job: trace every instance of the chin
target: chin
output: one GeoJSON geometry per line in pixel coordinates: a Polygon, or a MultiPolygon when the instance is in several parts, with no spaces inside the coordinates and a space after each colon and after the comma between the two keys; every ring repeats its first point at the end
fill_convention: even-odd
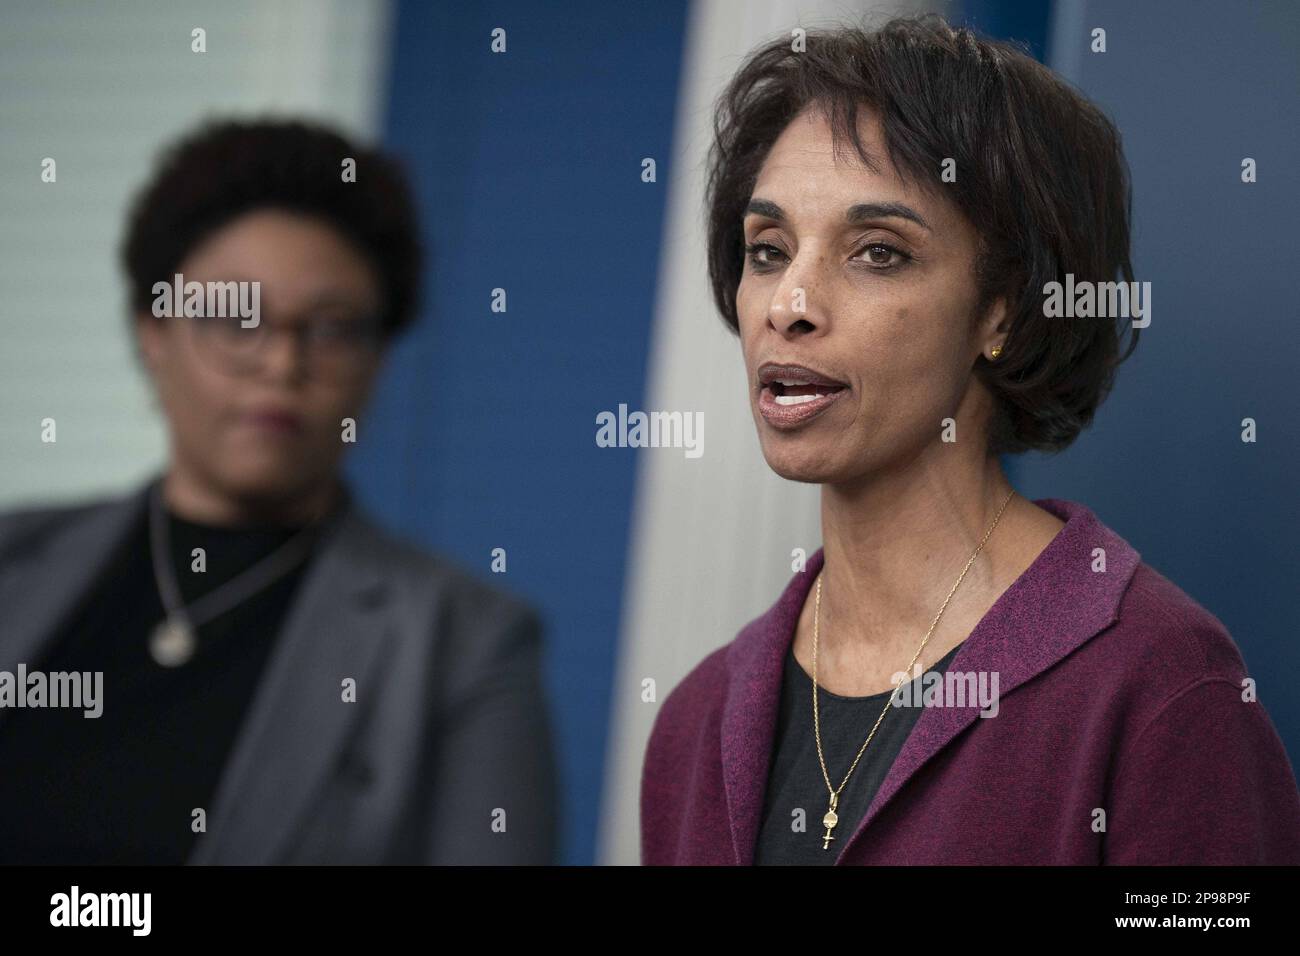
{"type": "Polygon", "coordinates": [[[299,469],[288,469],[281,467],[248,467],[226,477],[226,486],[233,495],[247,500],[268,501],[288,501],[314,483],[299,469]]]}
{"type": "Polygon", "coordinates": [[[792,448],[773,448],[771,442],[763,442],[763,453],[768,466],[778,475],[787,480],[808,483],[826,483],[834,480],[837,472],[833,465],[829,464],[827,455],[812,447],[792,448]]]}

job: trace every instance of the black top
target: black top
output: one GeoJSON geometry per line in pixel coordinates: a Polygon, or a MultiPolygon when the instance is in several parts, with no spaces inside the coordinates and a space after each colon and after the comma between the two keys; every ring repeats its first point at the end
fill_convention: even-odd
{"type": "MultiPolygon", "coordinates": [[[[795,657],[792,645],[786,656],[772,762],[755,856],[755,864],[834,864],[842,848],[854,832],[923,710],[921,706],[890,707],[838,797],[837,823],[828,849],[824,849],[825,828],[821,823],[829,805],[829,794],[818,758],[812,711],[812,678],[795,657]],[[804,831],[795,831],[801,808],[804,831]]],[[[823,752],[832,786],[838,788],[891,695],[892,690],[864,697],[842,697],[818,688],[818,708],[823,752]]],[[[961,647],[960,643],[926,672],[945,672],[961,647]]],[[[911,700],[920,703],[923,677],[913,680],[911,700]]]]}
{"type": "MultiPolygon", "coordinates": [[[[73,708],[13,709],[0,722],[0,863],[127,864],[176,864],[184,862],[196,841],[193,810],[203,807],[210,818],[215,790],[289,604],[311,557],[233,609],[197,628],[198,650],[186,664],[171,668],[158,665],[148,651],[149,634],[165,615],[151,564],[147,510],[141,516],[87,599],[71,614],[41,661],[25,661],[31,671],[102,672],[102,715],[89,719],[73,708]]],[[[168,514],[172,563],[185,605],[237,575],[292,537],[294,528],[229,529],[198,524],[168,514]],[[192,572],[192,548],[205,548],[206,572],[192,572]]]]}

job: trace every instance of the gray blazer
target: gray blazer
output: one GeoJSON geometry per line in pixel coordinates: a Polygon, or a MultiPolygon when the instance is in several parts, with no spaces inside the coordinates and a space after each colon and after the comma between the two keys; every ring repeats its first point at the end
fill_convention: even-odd
{"type": "MultiPolygon", "coordinates": [[[[557,783],[550,720],[540,667],[543,629],[531,606],[384,532],[360,509],[349,491],[340,520],[333,524],[295,594],[207,814],[207,832],[199,836],[188,864],[330,863],[539,864],[555,862],[557,783]],[[342,680],[356,680],[356,702],[342,702],[342,680]]],[[[35,670],[44,648],[90,588],[147,503],[148,484],[125,496],[80,506],[30,509],[0,514],[0,670],[14,671],[19,662],[35,670]]],[[[104,710],[112,707],[112,688],[105,687],[104,710]]]]}

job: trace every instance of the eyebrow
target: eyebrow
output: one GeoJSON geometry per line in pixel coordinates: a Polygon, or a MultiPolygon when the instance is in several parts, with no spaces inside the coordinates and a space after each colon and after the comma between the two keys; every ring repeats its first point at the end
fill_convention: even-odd
{"type": "MultiPolygon", "coordinates": [[[[930,227],[923,217],[912,208],[902,203],[894,202],[857,203],[847,210],[845,219],[848,224],[857,225],[872,219],[885,218],[901,218],[915,223],[929,231],[930,227]]],[[[778,221],[785,221],[786,217],[784,212],[778,204],[764,199],[751,199],[746,208],[745,215],[756,214],[778,221]]]]}
{"type": "Polygon", "coordinates": [[[367,303],[347,293],[329,290],[325,290],[308,297],[305,302],[305,308],[326,308],[340,305],[361,310],[369,307],[367,303]]]}
{"type": "MultiPolygon", "coordinates": [[[[361,311],[375,311],[364,298],[359,299],[347,291],[327,286],[308,294],[301,308],[311,309],[335,307],[339,305],[351,307],[361,311]]],[[[224,273],[222,278],[213,278],[205,281],[226,282],[263,282],[239,271],[224,273]]]]}

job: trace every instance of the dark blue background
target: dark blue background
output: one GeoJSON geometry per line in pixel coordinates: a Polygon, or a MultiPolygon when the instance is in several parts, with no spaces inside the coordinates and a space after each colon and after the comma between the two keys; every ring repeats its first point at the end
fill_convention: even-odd
{"type": "Polygon", "coordinates": [[[426,311],[393,359],[348,469],[362,499],[391,525],[536,603],[547,619],[547,672],[560,741],[565,862],[593,862],[634,481],[635,453],[613,454],[595,445],[597,411],[642,405],[686,7],[681,0],[652,5],[594,2],[557,5],[522,2],[456,4],[399,2],[385,143],[411,164],[430,252],[426,311]],[[490,575],[490,552],[500,546],[508,552],[508,573],[490,575]],[[641,182],[642,158],[658,160],[658,183],[641,182]],[[507,53],[490,52],[491,31],[506,28],[507,53]],[[494,288],[506,289],[508,312],[490,311],[494,288]]]}

